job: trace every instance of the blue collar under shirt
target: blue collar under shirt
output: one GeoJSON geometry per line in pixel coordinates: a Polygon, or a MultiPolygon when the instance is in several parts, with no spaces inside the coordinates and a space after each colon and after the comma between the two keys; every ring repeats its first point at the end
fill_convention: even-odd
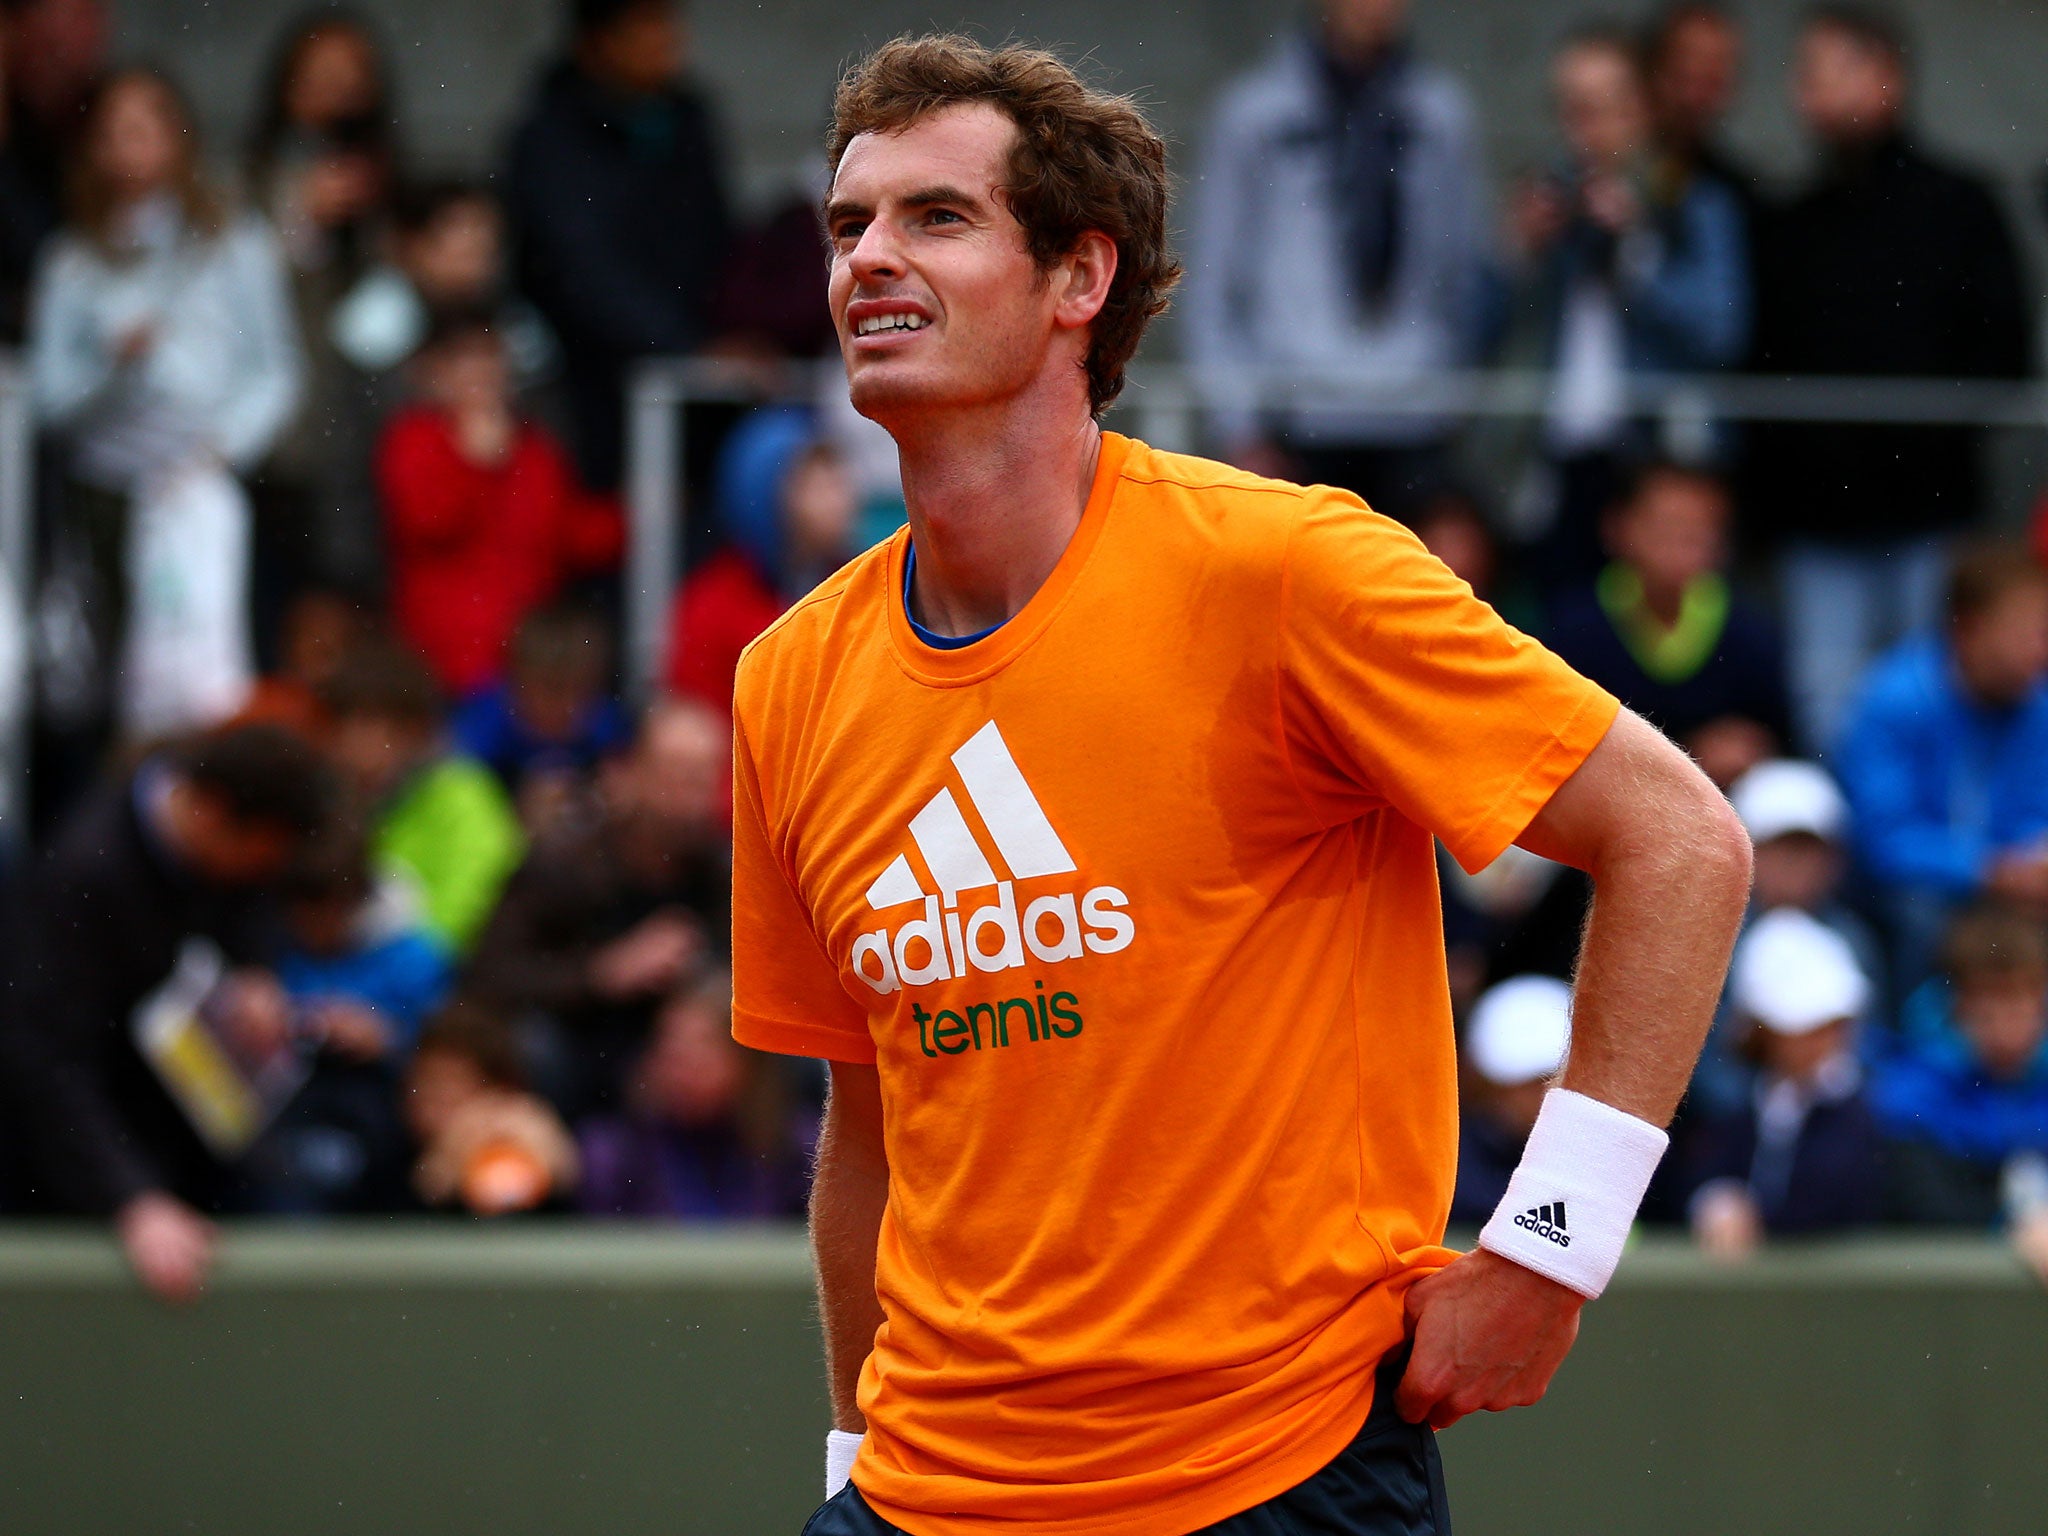
{"type": "Polygon", "coordinates": [[[928,629],[916,620],[911,605],[910,597],[916,557],[914,543],[906,543],[905,572],[902,597],[906,617],[913,632],[920,641],[936,649],[951,650],[963,648],[990,636],[1003,626],[1001,622],[973,634],[962,636],[942,635],[928,629]]]}

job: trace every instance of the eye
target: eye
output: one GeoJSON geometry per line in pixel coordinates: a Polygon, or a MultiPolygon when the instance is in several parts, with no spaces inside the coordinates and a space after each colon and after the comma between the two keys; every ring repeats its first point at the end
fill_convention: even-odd
{"type": "Polygon", "coordinates": [[[935,223],[960,223],[964,222],[960,214],[950,209],[932,209],[928,216],[929,221],[935,223]]]}
{"type": "Polygon", "coordinates": [[[841,220],[834,225],[831,232],[834,242],[842,244],[857,241],[866,228],[866,221],[851,218],[841,220]]]}

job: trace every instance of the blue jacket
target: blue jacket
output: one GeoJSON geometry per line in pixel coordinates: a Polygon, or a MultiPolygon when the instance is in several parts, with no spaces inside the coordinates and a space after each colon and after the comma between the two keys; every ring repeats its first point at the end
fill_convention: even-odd
{"type": "Polygon", "coordinates": [[[578,721],[575,734],[566,740],[549,740],[534,734],[520,718],[513,703],[510,683],[500,680],[467,697],[453,712],[449,729],[458,749],[486,764],[511,792],[516,792],[528,773],[538,770],[566,769],[585,773],[630,742],[632,723],[619,703],[609,698],[594,699],[578,721]]]}
{"type": "Polygon", "coordinates": [[[1872,666],[1831,763],[1851,806],[1855,849],[1872,874],[1890,885],[1924,888],[1949,896],[1966,896],[1977,890],[1995,853],[2048,836],[2048,685],[2041,686],[2021,705],[2008,711],[1985,708],[1964,695],[1946,640],[1927,635],[1905,641],[1872,666]]]}
{"type": "Polygon", "coordinates": [[[1932,1143],[1955,1158],[1994,1167],[2021,1151],[2048,1152],[2048,1041],[2044,1041],[2021,1078],[2004,1082],[1987,1076],[1954,1022],[1947,982],[1936,980],[1923,985],[1907,1002],[1900,1039],[1875,1046],[1870,1099],[1885,1133],[1901,1141],[1932,1143]]]}
{"type": "Polygon", "coordinates": [[[282,954],[275,969],[280,983],[295,1003],[308,1004],[330,999],[345,1000],[371,1008],[390,1028],[398,1057],[408,1055],[425,1018],[445,1000],[453,973],[448,954],[422,929],[414,927],[369,939],[342,955],[315,955],[295,947],[282,954]]]}

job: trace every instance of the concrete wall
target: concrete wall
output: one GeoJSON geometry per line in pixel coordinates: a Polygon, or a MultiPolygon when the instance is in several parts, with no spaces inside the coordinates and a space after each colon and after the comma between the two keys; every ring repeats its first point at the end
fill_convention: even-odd
{"type": "MultiPolygon", "coordinates": [[[[0,1223],[0,1530],[12,1535],[397,1536],[794,1536],[818,1497],[824,1412],[806,1245],[795,1230],[725,1235],[538,1224],[482,1229],[451,1224],[233,1228],[215,1289],[196,1309],[174,1314],[140,1296],[105,1234],[0,1223]]],[[[2048,1507],[2048,1301],[1998,1244],[1876,1240],[1780,1252],[1743,1269],[1714,1266],[1669,1239],[1635,1246],[1544,1405],[1466,1421],[1442,1437],[1459,1536],[2038,1536],[2048,1507]]]]}

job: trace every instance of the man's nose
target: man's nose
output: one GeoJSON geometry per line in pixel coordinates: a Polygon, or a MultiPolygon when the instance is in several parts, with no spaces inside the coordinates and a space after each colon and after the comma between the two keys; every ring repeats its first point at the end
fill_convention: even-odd
{"type": "Polygon", "coordinates": [[[876,218],[866,226],[848,258],[849,269],[857,281],[862,282],[899,276],[904,271],[900,248],[894,231],[886,221],[876,218]]]}

